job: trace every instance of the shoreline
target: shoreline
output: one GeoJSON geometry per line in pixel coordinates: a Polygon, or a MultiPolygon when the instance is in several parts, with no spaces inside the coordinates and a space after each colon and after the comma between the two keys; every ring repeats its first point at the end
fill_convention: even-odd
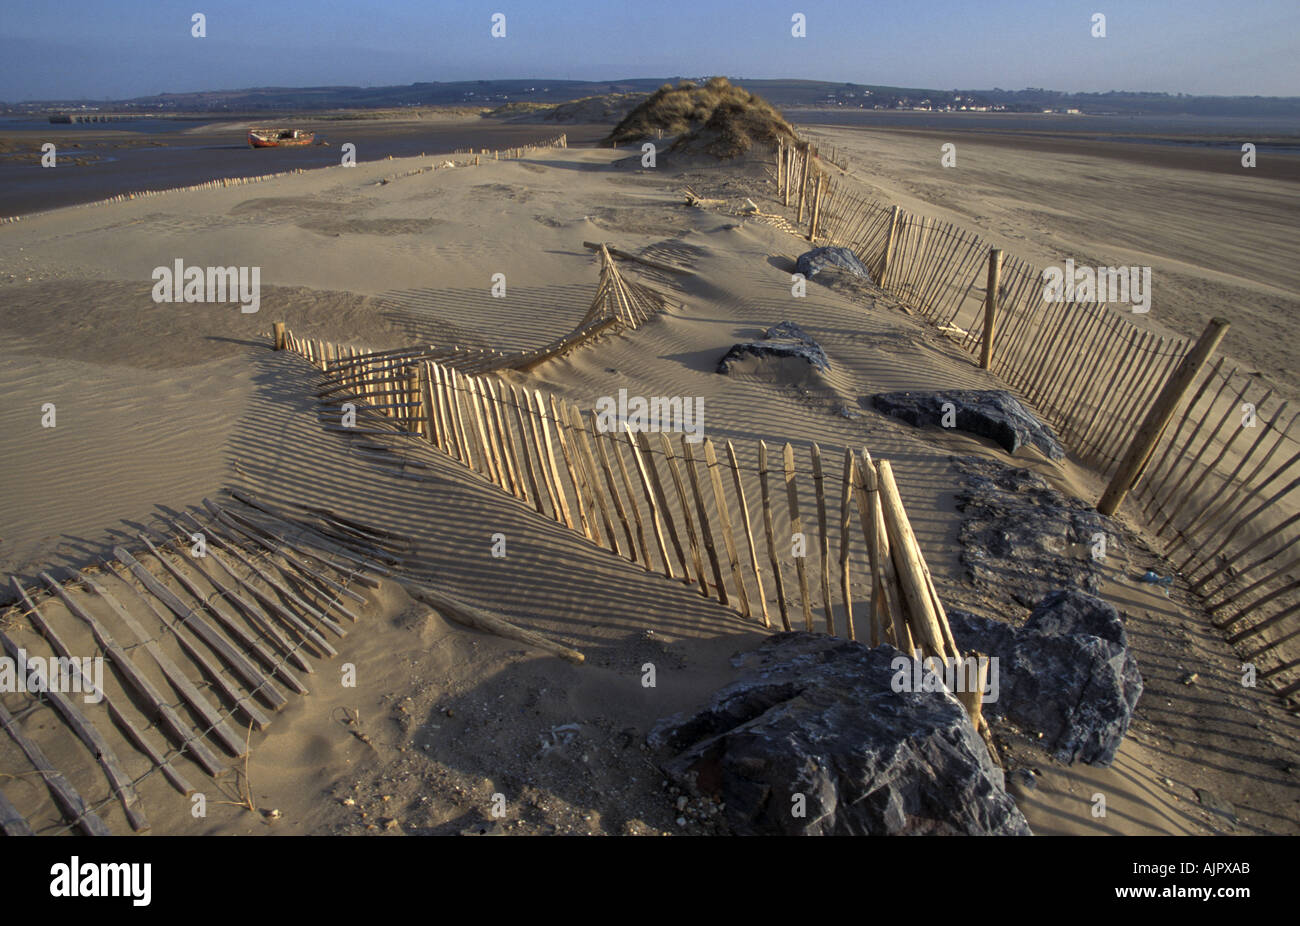
{"type": "Polygon", "coordinates": [[[501,149],[531,145],[565,132],[576,146],[592,142],[608,131],[606,126],[514,123],[446,118],[434,120],[385,120],[303,121],[303,127],[316,130],[323,144],[297,148],[255,150],[246,144],[246,121],[214,123],[172,133],[131,133],[109,127],[64,135],[66,147],[58,149],[59,166],[42,171],[38,166],[41,144],[49,138],[37,130],[0,134],[0,218],[9,219],[43,213],[66,206],[76,206],[179,189],[200,189],[220,183],[339,165],[341,144],[355,144],[357,164],[411,157],[450,157],[456,149],[479,148],[501,149]],[[98,155],[101,159],[79,166],[75,160],[98,155]],[[166,168],[157,161],[171,154],[166,168]]]}

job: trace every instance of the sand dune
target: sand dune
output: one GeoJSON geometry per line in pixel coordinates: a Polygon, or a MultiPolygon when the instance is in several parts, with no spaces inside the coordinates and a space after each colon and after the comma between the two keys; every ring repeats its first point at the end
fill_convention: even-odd
{"type": "MultiPolygon", "coordinates": [[[[908,511],[942,596],[957,602],[976,598],[957,555],[954,454],[1007,457],[991,443],[955,433],[916,430],[863,409],[861,398],[880,390],[997,387],[954,344],[878,296],[864,302],[814,282],[803,300],[790,295],[790,265],[805,243],[763,223],[681,205],[679,186],[734,198],[736,178],[694,168],[667,177],[614,166],[627,152],[557,149],[520,160],[400,176],[428,158],[316,171],[247,187],[188,193],[38,216],[0,230],[0,279],[13,341],[0,364],[5,475],[0,490],[0,566],[19,575],[93,561],[144,525],[235,486],[282,504],[314,504],[412,539],[408,575],[586,653],[581,668],[448,623],[386,585],[339,650],[363,679],[356,690],[339,690],[326,663],[310,695],[287,708],[266,735],[254,735],[250,771],[259,806],[283,811],[275,832],[361,832],[395,818],[400,832],[455,832],[481,822],[489,795],[508,790],[517,832],[634,832],[676,829],[657,774],[633,744],[655,719],[692,706],[732,676],[726,657],[759,641],[763,632],[692,590],[599,550],[426,447],[409,452],[426,467],[399,469],[363,456],[321,424],[313,371],[297,357],[268,350],[272,322],[285,320],[298,335],[380,348],[428,342],[515,350],[539,346],[577,325],[594,296],[598,265],[583,241],[606,241],[691,267],[691,277],[635,273],[680,303],[644,325],[508,378],[557,393],[586,408],[623,388],[641,395],[704,396],[706,432],[751,454],[755,440],[866,448],[895,462],[908,511]],[[822,342],[833,362],[830,375],[786,381],[712,372],[727,347],[789,318],[822,342]],[[180,257],[188,264],[261,267],[261,310],[243,315],[236,304],[153,303],[150,272],[180,257]],[[537,744],[549,729],[577,723],[577,746],[553,754],[537,744]],[[670,667],[673,683],[648,692],[636,680],[647,657],[670,667]],[[40,428],[42,402],[58,405],[57,428],[40,428]],[[490,556],[492,534],[507,534],[507,558],[490,556]],[[339,720],[356,710],[369,743],[339,720]],[[505,274],[505,298],[490,294],[496,273],[505,274]]],[[[1130,613],[1138,658],[1149,681],[1137,732],[1109,771],[1066,769],[1018,740],[1012,751],[1043,771],[1038,789],[1018,798],[1038,833],[1208,833],[1220,825],[1188,796],[1205,786],[1235,803],[1241,831],[1294,832],[1295,779],[1278,770],[1292,754],[1296,721],[1248,690],[1218,699],[1179,692],[1179,670],[1193,667],[1224,692],[1237,663],[1199,617],[1116,571],[1106,591],[1130,613]],[[1111,815],[1100,822],[1087,813],[1093,788],[1112,794],[1111,815]]],[[[235,806],[220,806],[200,826],[156,779],[143,796],[158,807],[156,831],[266,832],[270,823],[235,806]]],[[[1068,493],[1093,497],[1096,480],[1078,467],[1028,455],[1017,460],[1068,493]]],[[[1027,218],[1007,199],[953,203],[1009,234],[1027,218]]],[[[1246,287],[1244,268],[1230,285],[1264,300],[1288,278],[1246,287]]],[[[1155,314],[1172,325],[1192,320],[1160,300],[1155,314]]],[[[1150,252],[1176,252],[1185,233],[1175,229],[1150,252]]],[[[1177,226],[1198,221],[1191,201],[1177,226]]],[[[1212,276],[1198,270],[1193,286],[1210,287],[1212,276]]]]}

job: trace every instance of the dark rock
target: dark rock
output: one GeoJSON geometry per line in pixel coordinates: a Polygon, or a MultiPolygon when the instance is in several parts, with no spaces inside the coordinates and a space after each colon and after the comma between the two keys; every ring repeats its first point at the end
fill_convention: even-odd
{"type": "Polygon", "coordinates": [[[964,516],[959,535],[963,562],[974,585],[1030,609],[1053,589],[1074,587],[1097,593],[1107,572],[1123,572],[1127,561],[1123,528],[1078,499],[1067,498],[1034,473],[986,459],[952,457],[952,461],[963,480],[956,497],[957,508],[964,516]],[[1105,558],[1094,556],[1097,535],[1105,537],[1105,558]]]}
{"type": "Polygon", "coordinates": [[[876,394],[870,401],[876,410],[916,426],[943,426],[945,402],[953,405],[953,428],[989,438],[1014,455],[1025,443],[1035,446],[1052,460],[1063,460],[1066,454],[1052,431],[1027,411],[1015,397],[1005,390],[954,390],[943,392],[914,392],[910,391],[876,394]]]}
{"type": "Polygon", "coordinates": [[[734,663],[745,671],[740,680],[718,691],[700,712],[663,719],[648,736],[651,747],[674,753],[662,764],[666,775],[683,787],[726,805],[721,815],[736,834],[842,835],[887,834],[1029,834],[1028,825],[1005,790],[1003,777],[959,702],[947,692],[894,692],[891,683],[896,673],[892,662],[903,655],[887,644],[872,649],[860,643],[800,631],[769,636],[756,651],[737,657],[734,663]],[[795,795],[804,795],[806,814],[794,817],[795,795]]]}
{"type": "Polygon", "coordinates": [[[984,715],[993,721],[1004,717],[1029,730],[1042,733],[1044,746],[1063,762],[1109,766],[1128,729],[1144,686],[1119,614],[1110,604],[1076,589],[1053,592],[1040,603],[1022,629],[953,608],[947,612],[955,640],[962,651],[977,651],[998,659],[998,690],[996,699],[983,704],[984,715]]]}
{"type": "Polygon", "coordinates": [[[785,321],[768,329],[760,340],[739,343],[731,347],[718,363],[716,372],[724,374],[729,372],[731,364],[746,357],[757,357],[794,358],[804,361],[812,367],[825,373],[830,371],[830,364],[822,348],[816,341],[793,322],[785,321]]]}
{"type": "Polygon", "coordinates": [[[1207,789],[1197,788],[1195,792],[1199,803],[1211,811],[1224,817],[1232,823],[1236,823],[1237,819],[1234,806],[1207,789]]]}
{"type": "Polygon", "coordinates": [[[811,279],[823,270],[830,269],[844,271],[863,279],[871,280],[870,273],[857,257],[850,249],[841,247],[818,247],[804,253],[797,260],[795,269],[807,279],[811,279]]]}
{"type": "Polygon", "coordinates": [[[1036,777],[1032,771],[1024,768],[1014,770],[1010,775],[1008,786],[1013,792],[1021,791],[1025,792],[1037,790],[1037,781],[1036,777]]]}

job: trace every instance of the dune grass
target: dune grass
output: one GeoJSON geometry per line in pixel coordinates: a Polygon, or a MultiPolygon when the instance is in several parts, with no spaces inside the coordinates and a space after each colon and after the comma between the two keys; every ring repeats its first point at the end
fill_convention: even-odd
{"type": "Polygon", "coordinates": [[[689,81],[681,81],[676,87],[666,83],[625,117],[606,139],[606,143],[629,144],[664,135],[678,137],[671,150],[710,154],[719,158],[729,158],[744,154],[756,144],[773,148],[781,138],[797,140],[795,132],[775,108],[767,101],[722,77],[714,77],[702,86],[689,81]]]}

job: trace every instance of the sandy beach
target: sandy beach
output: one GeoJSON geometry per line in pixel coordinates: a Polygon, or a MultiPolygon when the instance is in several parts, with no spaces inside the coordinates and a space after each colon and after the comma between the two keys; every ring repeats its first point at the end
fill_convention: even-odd
{"type": "Polygon", "coordinates": [[[1291,342],[1300,312],[1300,274],[1294,261],[1293,218],[1300,203],[1300,157],[1278,154],[1257,171],[1241,167],[1240,152],[1046,137],[1044,133],[984,133],[967,122],[954,132],[809,126],[809,136],[847,150],[851,174],[884,199],[921,215],[938,217],[980,232],[988,241],[1041,267],[1061,266],[1067,258],[1088,266],[1148,266],[1152,268],[1152,307],[1137,323],[1195,338],[1210,317],[1227,311],[1233,322],[1224,351],[1295,397],[1300,387],[1291,342]],[[956,167],[941,167],[942,144],[956,144],[956,167]]]}
{"type": "MultiPolygon", "coordinates": [[[[313,396],[319,373],[292,353],[270,351],[273,322],[285,322],[294,334],[381,350],[426,343],[525,351],[567,333],[584,317],[598,281],[597,257],[582,242],[600,241],[690,269],[689,276],[644,275],[675,304],[639,329],[608,337],[507,380],[560,395],[585,409],[617,393],[701,396],[713,440],[865,448],[897,466],[901,492],[941,597],[952,605],[998,610],[1009,605],[971,584],[959,554],[956,456],[992,458],[1030,469],[1066,495],[1093,500],[1101,487],[1092,472],[1027,451],[1013,460],[989,440],[905,425],[862,409],[862,396],[901,389],[1000,388],[954,344],[880,294],[863,298],[817,284],[795,300],[789,274],[807,243],[771,224],[735,214],[747,196],[775,213],[771,165],[635,167],[627,150],[570,147],[474,166],[464,157],[401,158],[305,172],[254,184],[61,210],[0,227],[0,279],[9,349],[0,361],[0,433],[6,469],[0,485],[0,571],[25,583],[100,563],[118,542],[135,548],[140,530],[175,537],[170,519],[233,487],[295,505],[320,506],[409,540],[407,575],[587,654],[581,667],[445,620],[387,581],[370,598],[334,662],[356,666],[357,687],[339,687],[329,662],[266,733],[251,733],[247,777],[259,814],[215,796],[201,822],[158,775],[140,785],[157,833],[455,833],[486,825],[492,794],[508,795],[508,833],[679,833],[676,804],[638,743],[657,719],[694,707],[736,673],[728,659],[768,634],[690,588],[592,546],[431,449],[412,452],[421,470],[378,464],[323,427],[313,396]],[[832,374],[809,380],[714,372],[728,346],[793,319],[834,358],[832,374]],[[248,315],[235,303],[155,303],[154,268],[185,265],[260,267],[260,309],[248,315]],[[699,210],[682,204],[685,185],[729,207],[699,210]],[[644,689],[638,674],[650,659],[672,683],[644,689]],[[544,745],[569,724],[578,731],[561,749],[544,745]],[[496,533],[508,537],[509,556],[490,555],[496,533]],[[56,406],[57,427],[41,427],[46,403],[56,406]]],[[[846,151],[852,176],[905,208],[953,220],[1044,266],[1062,258],[1152,265],[1157,283],[1149,323],[1188,335],[1230,305],[1235,323],[1224,350],[1296,395],[1292,331],[1300,322],[1291,228],[1300,197],[1295,179],[1174,170],[1144,161],[960,139],[957,170],[939,167],[938,136],[816,127],[810,137],[846,151]]],[[[1297,720],[1262,691],[1239,686],[1237,657],[1196,609],[1130,577],[1159,562],[1139,547],[1107,570],[1102,594],[1123,610],[1146,688],[1132,728],[1113,767],[1063,766],[1027,735],[1004,734],[1007,768],[1032,769],[1033,788],[1011,789],[1035,834],[1298,833],[1297,720]],[[1232,820],[1210,810],[1199,790],[1232,804],[1232,820]],[[1091,813],[1097,790],[1111,795],[1105,819],[1091,813]]],[[[106,798],[104,778],[57,737],[57,717],[27,723],[90,801],[106,798]]],[[[36,787],[21,789],[36,825],[58,830],[59,811],[36,787]]],[[[119,807],[108,806],[105,821],[125,832],[119,807]]],[[[3,741],[0,768],[21,762],[3,741]]],[[[870,598],[868,582],[856,575],[853,595],[870,598]]],[[[13,631],[19,641],[41,646],[31,629],[13,631]]]]}

